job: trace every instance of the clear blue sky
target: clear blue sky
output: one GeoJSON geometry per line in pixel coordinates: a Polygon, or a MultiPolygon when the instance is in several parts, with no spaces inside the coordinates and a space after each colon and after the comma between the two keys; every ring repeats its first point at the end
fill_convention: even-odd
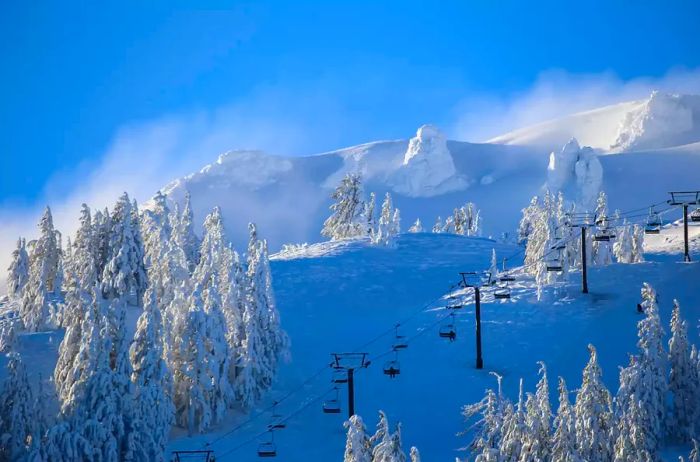
{"type": "MultiPolygon", "coordinates": [[[[317,85],[334,96],[336,105],[354,121],[332,138],[308,143],[314,152],[376,139],[408,136],[422,120],[439,120],[457,98],[469,94],[506,94],[529,87],[543,70],[558,69],[573,73],[613,72],[622,79],[661,75],[676,66],[692,68],[700,65],[700,1],[590,1],[560,2],[463,0],[454,2],[378,1],[209,2],[206,8],[193,9],[184,2],[34,2],[7,0],[0,5],[0,201],[30,201],[37,198],[50,176],[103,154],[119,127],[168,115],[214,108],[246,99],[262,87],[273,87],[290,96],[317,85]]],[[[285,99],[291,115],[305,103],[302,97],[285,99]]],[[[319,112],[318,122],[327,115],[319,112]]]]}

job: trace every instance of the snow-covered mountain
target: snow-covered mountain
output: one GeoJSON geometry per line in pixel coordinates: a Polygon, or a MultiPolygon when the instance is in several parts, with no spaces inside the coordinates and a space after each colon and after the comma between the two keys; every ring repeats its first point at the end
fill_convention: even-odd
{"type": "Polygon", "coordinates": [[[256,221],[275,249],[288,242],[314,242],[320,240],[321,224],[328,214],[329,194],[347,172],[361,173],[366,192],[375,191],[380,197],[387,191],[391,192],[404,221],[404,229],[417,218],[430,227],[438,215],[445,216],[468,201],[475,202],[482,210],[484,234],[496,236],[503,232],[512,232],[520,217],[520,211],[533,195],[541,193],[545,184],[586,205],[601,187],[608,193],[611,208],[630,209],[665,200],[668,190],[697,189],[699,183],[696,172],[700,171],[700,96],[670,95],[655,92],[648,99],[609,106],[523,129],[495,138],[486,144],[447,140],[438,128],[428,125],[419,128],[411,139],[373,142],[321,154],[295,157],[281,157],[258,151],[229,151],[196,173],[170,183],[163,189],[173,201],[182,202],[186,191],[191,192],[196,221],[200,222],[208,211],[217,205],[221,207],[230,238],[239,245],[244,241],[247,221],[256,221]]]}
{"type": "Polygon", "coordinates": [[[566,143],[570,138],[575,138],[583,145],[592,147],[604,153],[646,149],[672,147],[700,141],[700,95],[681,95],[660,93],[655,91],[646,99],[612,105],[523,128],[496,137],[488,141],[490,143],[533,146],[551,150],[566,143]]]}

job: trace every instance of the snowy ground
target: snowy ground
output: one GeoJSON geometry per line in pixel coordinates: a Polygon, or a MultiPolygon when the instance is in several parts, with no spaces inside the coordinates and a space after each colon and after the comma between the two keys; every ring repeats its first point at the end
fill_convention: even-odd
{"type": "MultiPolygon", "coordinates": [[[[435,323],[445,310],[421,310],[422,306],[444,293],[458,278],[458,272],[486,269],[493,246],[501,257],[517,252],[519,248],[487,240],[445,235],[402,235],[396,249],[371,247],[361,242],[330,245],[326,254],[320,244],[301,258],[278,259],[272,263],[277,297],[284,325],[291,337],[293,361],[282,369],[279,382],[261,408],[303,386],[278,406],[284,416],[304,407],[288,421],[288,427],[275,435],[281,461],[341,460],[344,447],[343,415],[323,415],[318,397],[331,388],[330,372],[323,369],[332,351],[352,351],[405,318],[420,313],[404,325],[403,333],[410,338],[431,324],[435,326],[416,339],[400,354],[401,375],[392,381],[381,372],[382,358],[357,374],[356,409],[373,428],[379,408],[387,412],[391,422],[402,421],[405,447],[418,446],[425,460],[454,460],[467,439],[455,435],[465,428],[460,412],[461,405],[481,399],[484,389],[495,384],[488,372],[493,370],[504,376],[506,392],[514,396],[519,376],[524,378],[527,387],[534,388],[538,360],[546,361],[552,381],[561,374],[573,390],[579,386],[581,370],[587,359],[587,343],[597,345],[606,381],[613,392],[617,389],[617,366],[627,364],[627,354],[635,349],[637,314],[635,310],[641,284],[647,280],[658,289],[663,322],[669,321],[672,299],[678,298],[691,327],[691,341],[699,341],[695,326],[700,315],[700,294],[695,290],[700,270],[697,263],[681,264],[679,254],[659,252],[647,255],[648,262],[636,265],[616,265],[590,270],[590,295],[580,295],[578,275],[573,273],[570,285],[558,290],[563,302],[550,293],[543,302],[536,302],[530,282],[520,281],[513,301],[493,303],[487,295],[482,309],[485,369],[475,370],[473,304],[459,312],[457,341],[452,344],[438,337],[435,323]],[[305,380],[322,370],[309,384],[305,380]]],[[[210,434],[194,438],[178,437],[172,442],[171,449],[195,449],[210,441],[220,460],[257,460],[255,435],[264,432],[270,415],[269,411],[224,438],[214,441],[247,419],[238,418],[210,434]]],[[[362,349],[374,357],[389,350],[392,339],[391,334],[362,349]]],[[[347,401],[342,393],[344,412],[347,401]]]]}

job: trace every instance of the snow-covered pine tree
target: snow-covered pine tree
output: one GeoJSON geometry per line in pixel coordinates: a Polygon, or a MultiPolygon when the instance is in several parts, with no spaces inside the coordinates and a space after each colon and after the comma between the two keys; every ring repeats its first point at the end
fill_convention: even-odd
{"type": "Polygon", "coordinates": [[[410,461],[413,462],[420,462],[421,460],[419,450],[414,446],[413,445],[410,449],[410,461]]]}
{"type": "Polygon", "coordinates": [[[92,221],[93,225],[93,229],[92,233],[93,239],[94,256],[97,273],[98,281],[101,281],[102,275],[110,253],[110,239],[112,224],[109,211],[106,207],[103,211],[95,211],[92,221]]]}
{"type": "Polygon", "coordinates": [[[535,394],[528,394],[526,402],[526,414],[525,419],[527,427],[527,431],[521,452],[520,462],[534,462],[542,460],[549,460],[551,452],[551,422],[552,416],[549,398],[549,387],[545,363],[539,362],[541,378],[537,385],[535,394]]]}
{"type": "Polygon", "coordinates": [[[400,234],[401,228],[400,222],[401,222],[400,214],[400,210],[396,207],[393,212],[392,218],[391,229],[391,233],[394,238],[398,236],[400,234]]]}
{"type": "Polygon", "coordinates": [[[375,233],[374,243],[386,246],[391,246],[400,229],[400,219],[399,214],[396,213],[399,209],[393,210],[391,194],[387,191],[381,209],[377,232],[375,233]]]}
{"type": "Polygon", "coordinates": [[[489,270],[490,276],[492,281],[495,281],[498,275],[499,271],[498,267],[497,256],[495,248],[492,248],[492,252],[490,265],[489,270]]]}
{"type": "Polygon", "coordinates": [[[633,228],[624,219],[622,226],[618,227],[616,233],[616,239],[613,245],[613,251],[615,258],[618,263],[634,263],[633,246],[633,228]]]}
{"type": "Polygon", "coordinates": [[[502,430],[503,434],[499,449],[502,462],[518,462],[521,456],[524,443],[528,436],[528,429],[525,418],[525,404],[523,394],[523,382],[520,378],[519,397],[515,410],[510,405],[504,413],[503,426],[502,430]]]}
{"type": "Polygon", "coordinates": [[[359,174],[347,174],[330,197],[336,202],[330,208],[333,212],[329,218],[324,222],[324,226],[320,234],[334,240],[364,236],[366,232],[366,223],[363,223],[362,217],[364,209],[362,195],[363,197],[361,180],[359,174]]]}
{"type": "Polygon", "coordinates": [[[452,216],[447,216],[443,225],[442,231],[440,232],[445,233],[451,233],[453,229],[454,223],[454,217],[452,216]]]}
{"type": "Polygon", "coordinates": [[[369,199],[364,205],[363,215],[366,223],[366,235],[372,238],[376,231],[375,216],[376,196],[374,192],[370,192],[369,199]]]}
{"type": "Polygon", "coordinates": [[[700,444],[698,444],[698,442],[695,438],[692,440],[693,446],[693,448],[690,453],[688,461],[691,462],[700,462],[700,444]]]}
{"type": "Polygon", "coordinates": [[[502,393],[501,385],[502,377],[492,372],[497,379],[498,387],[497,391],[487,388],[485,396],[481,401],[470,405],[465,405],[462,409],[462,413],[467,421],[478,415],[481,417],[463,433],[475,432],[469,447],[471,454],[477,454],[477,461],[499,460],[500,456],[499,448],[503,437],[504,410],[508,404],[502,393]]]}
{"type": "Polygon", "coordinates": [[[432,229],[432,233],[442,233],[443,225],[442,220],[440,216],[438,216],[434,225],[432,229]]]}
{"type": "Polygon", "coordinates": [[[374,448],[372,452],[372,462],[406,462],[406,456],[402,449],[401,432],[401,424],[398,423],[394,432],[390,434],[387,432],[378,444],[374,448]]]}
{"type": "Polygon", "coordinates": [[[369,439],[365,425],[361,417],[357,415],[352,415],[349,420],[344,423],[344,427],[347,431],[346,443],[344,457],[344,462],[372,462],[372,453],[369,439]]]}
{"type": "Polygon", "coordinates": [[[458,235],[467,235],[466,228],[467,227],[466,220],[466,216],[464,208],[455,208],[453,211],[453,215],[454,233],[458,235]]]}
{"type": "Polygon", "coordinates": [[[22,292],[29,278],[29,257],[26,248],[26,240],[20,237],[17,241],[17,248],[13,251],[11,263],[8,269],[7,285],[9,297],[18,298],[22,297],[22,292]]]}
{"type": "Polygon", "coordinates": [[[129,352],[132,369],[131,379],[135,386],[135,401],[142,426],[142,432],[139,436],[146,451],[143,455],[144,460],[161,461],[165,460],[164,454],[170,429],[174,419],[174,409],[170,394],[172,387],[170,374],[163,359],[163,348],[161,319],[154,292],[150,287],[145,293],[144,310],[138,320],[133,342],[129,352]]]}
{"type": "Polygon", "coordinates": [[[478,210],[475,204],[470,202],[462,207],[462,215],[464,219],[464,234],[468,236],[479,236],[481,231],[481,227],[480,210],[478,210]]]}
{"type": "MultiPolygon", "coordinates": [[[[607,208],[607,197],[604,191],[600,191],[598,197],[595,211],[596,223],[598,232],[608,232],[609,224],[609,220],[607,208]]],[[[610,248],[610,242],[606,241],[593,241],[593,253],[592,257],[594,265],[607,265],[612,262],[610,248]]]]}
{"type": "Polygon", "coordinates": [[[655,459],[656,454],[650,435],[648,406],[640,400],[645,379],[644,374],[636,357],[632,355],[629,366],[620,370],[620,388],[615,400],[617,425],[616,432],[617,436],[614,447],[614,461],[619,462],[650,461],[655,459]]]}
{"type": "Polygon", "coordinates": [[[527,207],[522,210],[522,217],[519,224],[518,233],[518,243],[522,245],[526,243],[534,229],[535,216],[539,213],[539,200],[538,196],[534,196],[527,207]]]}
{"type": "Polygon", "coordinates": [[[187,262],[187,266],[191,274],[194,271],[199,261],[200,242],[194,231],[194,217],[191,204],[191,196],[188,190],[185,195],[185,200],[183,209],[181,214],[173,213],[176,219],[172,220],[172,238],[183,251],[187,262]]]}
{"type": "Polygon", "coordinates": [[[564,379],[559,377],[559,407],[554,422],[554,433],[551,444],[551,462],[582,462],[576,447],[575,418],[574,409],[569,400],[567,387],[564,379]]]}
{"type": "Polygon", "coordinates": [[[602,372],[598,363],[596,349],[589,344],[590,359],[583,371],[583,381],[581,387],[578,391],[574,408],[575,412],[575,431],[578,451],[581,458],[589,462],[609,462],[612,458],[613,450],[610,438],[612,428],[614,424],[614,419],[611,407],[612,403],[610,394],[602,381],[602,372]]]}
{"type": "Polygon", "coordinates": [[[144,259],[144,253],[138,221],[138,213],[129,199],[128,193],[124,193],[118,200],[114,208],[111,220],[111,230],[109,244],[109,256],[103,271],[101,285],[103,296],[108,299],[123,297],[131,304],[140,305],[147,284],[147,280],[144,259]]]}
{"type": "Polygon", "coordinates": [[[635,224],[633,228],[633,239],[632,243],[633,253],[633,263],[639,263],[644,261],[644,251],[643,247],[644,243],[644,229],[641,225],[635,224]]]}
{"type": "Polygon", "coordinates": [[[413,225],[409,228],[408,232],[411,233],[420,233],[424,232],[424,231],[420,218],[417,218],[413,225]]]}
{"type": "Polygon", "coordinates": [[[641,402],[649,419],[645,428],[648,433],[649,450],[652,454],[659,448],[659,443],[665,432],[666,406],[666,397],[668,390],[667,363],[667,354],[664,348],[664,331],[659,317],[655,290],[645,282],[642,289],[643,306],[645,318],[638,322],[638,332],[639,364],[641,379],[644,383],[635,394],[637,399],[641,402]]]}
{"type": "Polygon", "coordinates": [[[700,420],[700,406],[697,401],[700,394],[700,386],[697,367],[693,360],[687,334],[687,328],[686,321],[681,317],[679,301],[675,300],[670,326],[672,335],[669,341],[669,355],[670,369],[669,388],[672,394],[673,400],[672,412],[670,422],[670,434],[681,441],[686,443],[695,433],[695,426],[700,420]]]}
{"type": "Polygon", "coordinates": [[[0,397],[0,460],[24,460],[30,452],[34,450],[41,444],[40,435],[38,431],[36,417],[37,413],[35,408],[37,404],[27,374],[26,369],[19,355],[13,352],[8,355],[7,376],[2,386],[0,397]]]}
{"type": "Polygon", "coordinates": [[[65,333],[59,348],[59,355],[54,371],[54,381],[59,400],[62,402],[67,399],[68,390],[73,386],[73,363],[81,347],[82,337],[82,324],[86,313],[91,307],[93,303],[93,290],[97,282],[96,266],[94,261],[93,232],[90,210],[84,203],[81,209],[80,224],[73,243],[74,249],[69,267],[67,271],[65,303],[63,314],[63,325],[65,333]]]}
{"type": "Polygon", "coordinates": [[[29,277],[24,289],[20,309],[20,315],[26,329],[33,332],[45,328],[50,312],[50,304],[49,295],[53,293],[56,288],[57,273],[59,269],[60,251],[58,244],[56,231],[54,227],[50,208],[47,206],[39,223],[40,237],[33,243],[29,261],[29,277]]]}

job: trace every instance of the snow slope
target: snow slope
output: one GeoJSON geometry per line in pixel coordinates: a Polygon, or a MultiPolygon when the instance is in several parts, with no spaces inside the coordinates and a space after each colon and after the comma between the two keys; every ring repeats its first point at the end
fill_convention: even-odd
{"type": "MultiPolygon", "coordinates": [[[[653,283],[659,292],[662,321],[669,321],[672,298],[678,297],[690,326],[695,326],[700,315],[700,293],[690,290],[700,274],[698,263],[682,264],[678,254],[664,253],[648,254],[649,263],[593,268],[589,275],[590,295],[580,295],[577,275],[573,273],[571,284],[559,291],[562,301],[550,293],[542,303],[535,302],[532,281],[522,278],[515,286],[513,301],[495,303],[487,291],[482,308],[485,370],[474,369],[473,305],[468,305],[457,315],[458,340],[452,344],[438,337],[437,330],[443,311],[444,299],[430,305],[458,279],[458,271],[485,269],[494,246],[500,256],[511,255],[520,249],[483,239],[444,235],[420,234],[401,236],[396,249],[376,248],[361,241],[313,245],[303,257],[278,256],[272,264],[277,298],[284,325],[292,339],[292,363],[282,368],[279,380],[261,408],[297,389],[277,409],[284,415],[292,415],[286,428],[275,435],[280,459],[290,461],[341,460],[344,447],[343,414],[337,416],[322,414],[320,397],[331,388],[330,371],[325,368],[333,351],[367,351],[374,360],[368,369],[357,372],[356,407],[371,430],[376,422],[376,410],[385,409],[391,422],[402,421],[404,446],[417,445],[425,460],[454,460],[467,440],[456,435],[465,428],[460,413],[461,405],[481,399],[484,389],[495,384],[489,370],[503,374],[506,392],[514,398],[519,376],[530,390],[536,384],[537,360],[546,360],[552,385],[560,374],[574,390],[580,383],[580,373],[587,359],[587,343],[597,345],[606,383],[615,392],[617,387],[617,366],[627,364],[627,354],[635,349],[637,315],[635,308],[643,280],[653,283]],[[380,371],[392,341],[390,334],[368,345],[363,345],[398,322],[414,316],[402,325],[403,333],[410,338],[419,335],[400,356],[401,375],[392,381],[380,371]]],[[[222,460],[256,461],[257,434],[264,433],[270,414],[269,410],[224,438],[218,438],[247,420],[239,417],[210,434],[193,438],[175,438],[170,448],[189,449],[202,447],[206,441],[222,460]]],[[[698,342],[697,329],[691,328],[691,341],[698,342]]],[[[341,398],[345,412],[347,401],[343,392],[341,398]]]]}
{"type": "Polygon", "coordinates": [[[605,151],[615,152],[676,146],[700,141],[700,95],[676,95],[660,93],[655,91],[647,99],[621,103],[579,113],[516,130],[491,139],[489,143],[516,145],[525,145],[551,150],[562,145],[572,138],[577,138],[581,144],[605,151]]]}

